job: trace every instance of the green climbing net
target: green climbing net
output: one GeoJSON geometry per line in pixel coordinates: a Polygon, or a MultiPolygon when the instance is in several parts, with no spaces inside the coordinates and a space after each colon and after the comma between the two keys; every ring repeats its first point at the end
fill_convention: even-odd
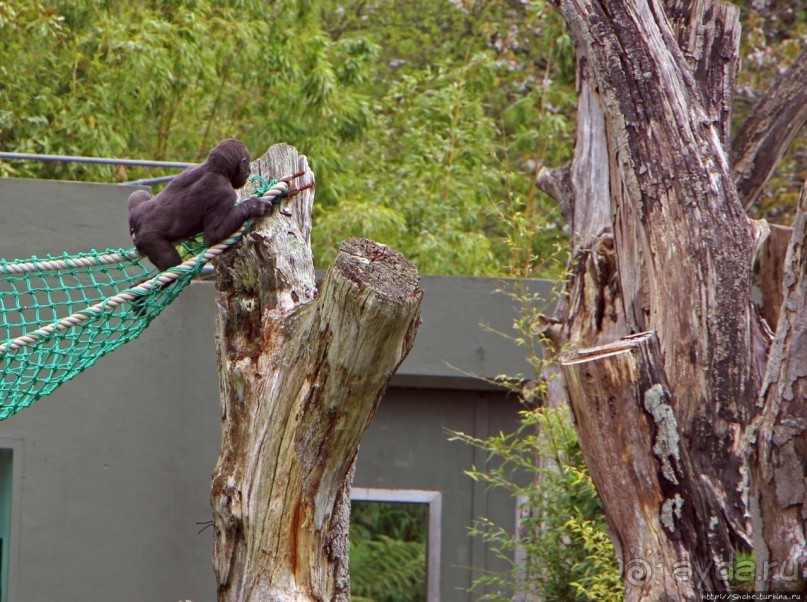
{"type": "MultiPolygon", "coordinates": [[[[76,254],[8,261],[0,258],[0,421],[27,407],[92,365],[102,356],[138,336],[163,309],[173,301],[209,261],[238,241],[252,224],[247,221],[239,231],[221,243],[206,248],[196,237],[180,244],[180,253],[186,261],[162,273],[146,264],[136,249],[76,254]]],[[[289,180],[303,174],[299,173],[282,180],[257,178],[262,184],[255,194],[276,205],[290,190],[289,180]]]]}
{"type": "Polygon", "coordinates": [[[240,233],[210,250],[193,239],[180,244],[181,254],[188,258],[183,264],[162,274],[145,262],[135,249],[86,253],[8,261],[0,259],[0,421],[49,393],[93,364],[102,356],[138,336],[163,309],[173,301],[210,259],[241,237],[240,233]]]}

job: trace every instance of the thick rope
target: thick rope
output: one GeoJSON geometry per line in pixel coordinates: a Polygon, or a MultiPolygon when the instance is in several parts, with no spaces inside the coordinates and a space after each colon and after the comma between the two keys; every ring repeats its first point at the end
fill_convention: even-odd
{"type": "Polygon", "coordinates": [[[72,258],[61,260],[45,260],[9,265],[0,262],[0,268],[6,275],[17,275],[30,272],[41,271],[54,271],[75,268],[81,268],[120,263],[125,262],[130,262],[143,256],[136,249],[128,253],[119,253],[100,255],[89,257],[72,258]]]}
{"type": "MultiPolygon", "coordinates": [[[[256,182],[259,184],[254,191],[258,197],[263,197],[273,186],[277,184],[279,180],[275,179],[267,180],[263,177],[259,175],[254,175],[249,178],[249,182],[256,182]]],[[[271,203],[275,204],[280,202],[280,197],[271,198],[271,203]]]]}
{"type": "MultiPolygon", "coordinates": [[[[33,344],[54,334],[75,326],[105,311],[109,311],[126,302],[132,302],[147,295],[155,286],[165,286],[209,262],[241,239],[251,225],[250,219],[241,226],[240,230],[221,242],[208,248],[202,255],[197,255],[138,285],[37,330],[14,339],[0,346],[0,355],[33,344]]],[[[9,266],[1,266],[7,274],[23,273],[41,270],[57,270],[72,267],[85,267],[130,261],[143,256],[138,251],[123,254],[117,253],[85,258],[37,261],[9,266]]],[[[273,202],[286,194],[290,188],[289,182],[280,181],[275,183],[260,195],[269,202],[273,202]]]]}

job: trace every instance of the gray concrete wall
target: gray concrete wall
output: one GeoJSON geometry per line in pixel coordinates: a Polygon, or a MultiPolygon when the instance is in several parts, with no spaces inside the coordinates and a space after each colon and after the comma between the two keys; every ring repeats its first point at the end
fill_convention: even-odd
{"type": "MultiPolygon", "coordinates": [[[[214,309],[212,284],[192,284],[137,341],[127,344],[28,409],[0,423],[0,448],[12,449],[14,469],[9,594],[10,602],[178,601],[212,602],[216,596],[211,565],[212,535],[209,529],[199,534],[196,522],[209,520],[209,485],[221,438],[213,334],[214,309]]],[[[468,446],[447,441],[446,428],[480,436],[514,427],[518,404],[499,392],[488,391],[447,364],[481,375],[528,372],[520,351],[477,326],[482,319],[507,330],[514,312],[504,298],[490,293],[498,285],[481,279],[424,278],[424,321],[415,348],[387,394],[361,448],[355,484],[361,487],[432,489],[443,492],[441,600],[467,600],[472,569],[483,569],[491,562],[480,542],[466,537],[472,518],[485,515],[513,525],[513,500],[484,490],[461,472],[485,459],[468,446]]],[[[0,179],[0,257],[10,258],[109,247],[129,247],[124,200],[131,190],[116,186],[0,179]]]]}

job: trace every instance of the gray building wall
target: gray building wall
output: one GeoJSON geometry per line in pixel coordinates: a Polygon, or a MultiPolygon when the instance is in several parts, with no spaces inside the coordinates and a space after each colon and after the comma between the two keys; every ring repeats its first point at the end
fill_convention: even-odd
{"type": "MultiPolygon", "coordinates": [[[[10,602],[176,601],[213,602],[215,583],[211,566],[212,533],[196,524],[210,519],[209,486],[220,443],[220,420],[213,334],[214,322],[213,286],[196,282],[137,340],[122,347],[52,394],[0,424],[0,449],[12,450],[13,466],[8,596],[10,602]]],[[[440,600],[465,601],[473,573],[495,566],[481,542],[468,537],[467,530],[475,517],[486,516],[513,528],[515,502],[472,481],[462,470],[485,465],[485,457],[471,447],[447,441],[446,430],[458,430],[477,436],[514,429],[518,402],[465,374],[529,373],[521,350],[479,326],[482,320],[501,330],[509,329],[515,311],[506,297],[491,293],[500,283],[486,280],[424,277],[423,323],[412,353],[395,378],[360,448],[355,487],[432,490],[442,493],[440,600]]],[[[8,258],[131,246],[127,233],[125,200],[132,189],[109,185],[0,179],[0,257],[8,258]]]]}

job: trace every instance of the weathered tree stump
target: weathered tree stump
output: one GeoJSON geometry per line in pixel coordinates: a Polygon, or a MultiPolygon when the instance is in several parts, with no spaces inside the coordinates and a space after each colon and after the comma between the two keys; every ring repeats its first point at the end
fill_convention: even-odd
{"type": "Polygon", "coordinates": [[[604,346],[568,353],[559,359],[580,442],[590,473],[600,495],[613,538],[622,555],[626,600],[700,600],[701,591],[724,589],[714,568],[719,561],[732,553],[726,525],[717,515],[707,522],[707,507],[702,497],[689,454],[677,422],[657,340],[654,333],[642,333],[604,346]],[[685,570],[691,571],[691,579],[681,578],[685,570]]]}
{"type": "MultiPolygon", "coordinates": [[[[345,242],[317,294],[310,244],[312,189],[282,203],[290,217],[277,210],[257,223],[241,244],[218,261],[216,284],[217,323],[216,330],[223,429],[221,454],[214,473],[211,497],[215,530],[214,564],[220,601],[349,601],[348,532],[352,469],[360,441],[390,379],[411,348],[419,322],[421,296],[416,268],[395,251],[367,240],[352,239],[345,242]]],[[[269,178],[305,171],[302,181],[314,181],[306,160],[288,145],[276,145],[252,165],[252,173],[269,178]]]]}

